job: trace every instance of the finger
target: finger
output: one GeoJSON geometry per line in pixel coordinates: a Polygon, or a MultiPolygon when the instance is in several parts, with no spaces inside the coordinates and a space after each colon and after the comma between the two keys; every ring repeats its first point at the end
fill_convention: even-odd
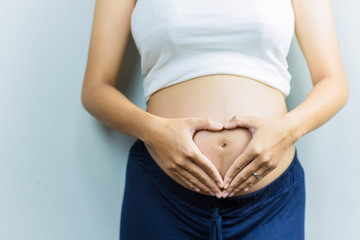
{"type": "Polygon", "coordinates": [[[192,118],[192,125],[194,128],[194,130],[205,130],[218,131],[222,129],[223,128],[223,124],[219,122],[214,121],[213,119],[203,118],[192,118]]]}
{"type": "Polygon", "coordinates": [[[222,194],[225,198],[229,193],[229,195],[234,192],[237,187],[248,180],[249,177],[250,176],[243,172],[245,168],[237,174],[233,179],[229,185],[227,189],[225,189],[225,190],[222,194]]]}
{"type": "MultiPolygon", "coordinates": [[[[270,160],[268,157],[266,160],[262,157],[258,156],[254,161],[245,168],[243,170],[240,174],[239,178],[241,178],[240,182],[238,178],[233,180],[234,184],[235,185],[231,184],[232,185],[227,191],[230,193],[229,196],[233,196],[235,192],[242,191],[246,192],[245,188],[255,184],[275,168],[275,167],[270,164],[270,160]],[[261,177],[257,178],[253,175],[253,174],[253,172],[255,172],[261,177]]],[[[222,194],[225,195],[225,193],[222,194]]]]}
{"type": "MultiPolygon", "coordinates": [[[[223,185],[223,180],[219,172],[212,162],[198,149],[197,145],[193,142],[194,156],[190,159],[197,165],[210,177],[212,182],[215,183],[220,189],[223,185]]],[[[218,189],[219,191],[221,190],[219,189],[218,189]]]]}
{"type": "Polygon", "coordinates": [[[234,177],[244,168],[251,162],[252,162],[255,157],[256,157],[251,151],[248,144],[248,146],[234,161],[229,168],[224,177],[224,189],[227,189],[233,180],[234,177]]]}
{"type": "Polygon", "coordinates": [[[183,181],[189,188],[193,189],[197,192],[201,191],[200,190],[199,188],[195,186],[184,177],[183,177],[179,172],[175,171],[173,173],[182,180],[183,180],[183,181]]]}
{"type": "MultiPolygon", "coordinates": [[[[271,161],[272,158],[268,155],[258,155],[254,162],[255,166],[250,165],[246,168],[243,171],[245,176],[252,176],[256,177],[252,173],[255,172],[261,176],[263,177],[276,168],[276,165],[274,165],[273,161],[271,161]],[[257,171],[255,165],[259,168],[257,171]]],[[[243,182],[238,185],[236,190],[239,190],[243,188],[246,188],[246,186],[251,186],[253,181],[254,181],[254,178],[250,178],[249,180],[245,180],[248,182],[243,182]]]]}
{"type": "Polygon", "coordinates": [[[270,168],[262,167],[255,171],[259,176],[259,178],[257,178],[251,173],[246,180],[241,183],[241,184],[234,188],[233,193],[236,193],[242,191],[246,192],[249,191],[250,187],[251,187],[257,183],[264,177],[265,177],[268,172],[270,172],[269,169],[270,168]]]}
{"type": "Polygon", "coordinates": [[[222,194],[225,198],[228,194],[230,196],[235,195],[231,193],[236,193],[236,189],[238,189],[244,182],[248,181],[251,176],[255,178],[255,176],[251,174],[259,169],[260,172],[255,172],[258,173],[260,175],[261,171],[260,170],[259,161],[254,160],[236,175],[228,187],[222,194]]]}
{"type": "Polygon", "coordinates": [[[256,170],[256,172],[259,176],[259,178],[256,178],[254,175],[255,180],[253,182],[247,183],[246,184],[246,186],[245,186],[240,186],[240,190],[246,188],[247,185],[248,188],[249,186],[249,189],[256,184],[268,174],[274,169],[268,168],[266,171],[266,169],[264,170],[260,169],[256,170]]]}
{"type": "Polygon", "coordinates": [[[229,121],[224,124],[224,128],[229,129],[235,128],[238,127],[244,127],[250,129],[254,127],[254,121],[253,117],[249,116],[246,116],[234,115],[229,121]]]}
{"type": "Polygon", "coordinates": [[[189,164],[191,165],[182,166],[183,171],[178,171],[178,173],[182,175],[185,178],[192,184],[205,192],[207,192],[211,194],[211,195],[215,195],[215,193],[219,193],[220,195],[220,191],[208,175],[204,172],[203,172],[201,168],[196,165],[192,163],[189,164]]]}

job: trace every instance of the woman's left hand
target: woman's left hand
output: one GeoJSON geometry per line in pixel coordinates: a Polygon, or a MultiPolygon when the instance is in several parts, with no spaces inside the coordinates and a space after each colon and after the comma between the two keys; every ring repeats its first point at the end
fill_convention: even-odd
{"type": "Polygon", "coordinates": [[[275,169],[285,153],[285,151],[289,146],[297,141],[297,140],[294,136],[291,124],[285,113],[285,115],[275,116],[243,116],[237,115],[233,116],[229,122],[224,124],[224,129],[231,129],[239,127],[243,127],[248,128],[252,135],[252,139],[251,140],[243,152],[237,157],[228,170],[224,178],[224,190],[221,195],[224,197],[231,196],[240,191],[248,191],[245,189],[251,187],[273,170],[275,169]],[[255,172],[260,176],[257,178],[251,173],[255,172]]]}

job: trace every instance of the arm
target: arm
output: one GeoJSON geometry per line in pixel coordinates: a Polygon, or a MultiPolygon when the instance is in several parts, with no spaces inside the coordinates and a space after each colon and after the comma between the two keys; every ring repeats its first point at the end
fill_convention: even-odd
{"type": "Polygon", "coordinates": [[[307,62],[311,75],[313,87],[304,101],[291,111],[282,116],[267,117],[247,116],[241,116],[235,115],[224,127],[230,129],[236,127],[248,127],[253,137],[246,149],[234,162],[225,175],[224,182],[225,189],[224,196],[242,190],[255,184],[275,168],[289,146],[294,143],[301,137],[322,125],[334,116],[345,104],[349,95],[348,85],[342,63],[330,0],[292,0],[296,18],[295,31],[299,44],[307,62]],[[251,175],[255,171],[260,174],[260,178],[256,178],[251,175]]]}
{"type": "Polygon", "coordinates": [[[296,17],[295,33],[298,41],[309,67],[313,84],[313,88],[302,103],[287,114],[295,139],[297,140],[304,135],[319,127],[329,120],[344,106],[348,99],[349,95],[349,89],[345,73],[342,64],[340,51],[336,34],[335,24],[330,0],[319,0],[315,1],[307,0],[294,0],[294,6],[296,17]]]}
{"type": "Polygon", "coordinates": [[[96,1],[92,31],[89,50],[87,65],[84,78],[81,97],[82,104],[87,111],[104,124],[116,130],[145,141],[145,133],[153,131],[158,117],[147,112],[138,107],[130,101],[119,91],[115,87],[118,76],[127,48],[130,36],[130,17],[135,4],[135,0],[124,1],[106,0],[96,1]],[[145,122],[150,124],[143,124],[145,122]]]}
{"type": "Polygon", "coordinates": [[[221,130],[223,126],[210,119],[192,118],[185,118],[173,119],[160,117],[143,110],[135,105],[115,88],[117,79],[128,44],[130,36],[130,24],[131,14],[135,5],[135,0],[97,0],[96,4],[87,65],[82,88],[81,100],[85,109],[104,124],[116,130],[139,139],[150,145],[160,158],[158,163],[165,172],[174,178],[180,178],[186,182],[189,187],[197,191],[201,190],[220,195],[219,187],[223,182],[220,174],[210,160],[202,154],[193,140],[193,135],[197,130],[204,129],[215,131],[221,130]]]}

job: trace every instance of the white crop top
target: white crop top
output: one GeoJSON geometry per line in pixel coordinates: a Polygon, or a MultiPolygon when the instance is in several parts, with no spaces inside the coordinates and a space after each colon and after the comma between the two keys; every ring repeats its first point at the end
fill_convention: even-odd
{"type": "Polygon", "coordinates": [[[288,71],[288,64],[286,59],[294,33],[295,16],[293,11],[292,0],[162,0],[137,0],[131,16],[131,32],[141,59],[141,73],[145,76],[143,84],[144,92],[144,97],[146,104],[152,94],[162,88],[197,77],[212,74],[232,74],[251,78],[279,90],[285,97],[289,95],[291,75],[288,71]]]}

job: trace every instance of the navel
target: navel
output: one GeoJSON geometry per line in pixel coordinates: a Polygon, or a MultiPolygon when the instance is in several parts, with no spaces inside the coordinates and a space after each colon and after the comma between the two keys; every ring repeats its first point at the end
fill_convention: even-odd
{"type": "Polygon", "coordinates": [[[221,146],[222,148],[226,148],[227,147],[227,143],[225,142],[223,142],[221,146]]]}

